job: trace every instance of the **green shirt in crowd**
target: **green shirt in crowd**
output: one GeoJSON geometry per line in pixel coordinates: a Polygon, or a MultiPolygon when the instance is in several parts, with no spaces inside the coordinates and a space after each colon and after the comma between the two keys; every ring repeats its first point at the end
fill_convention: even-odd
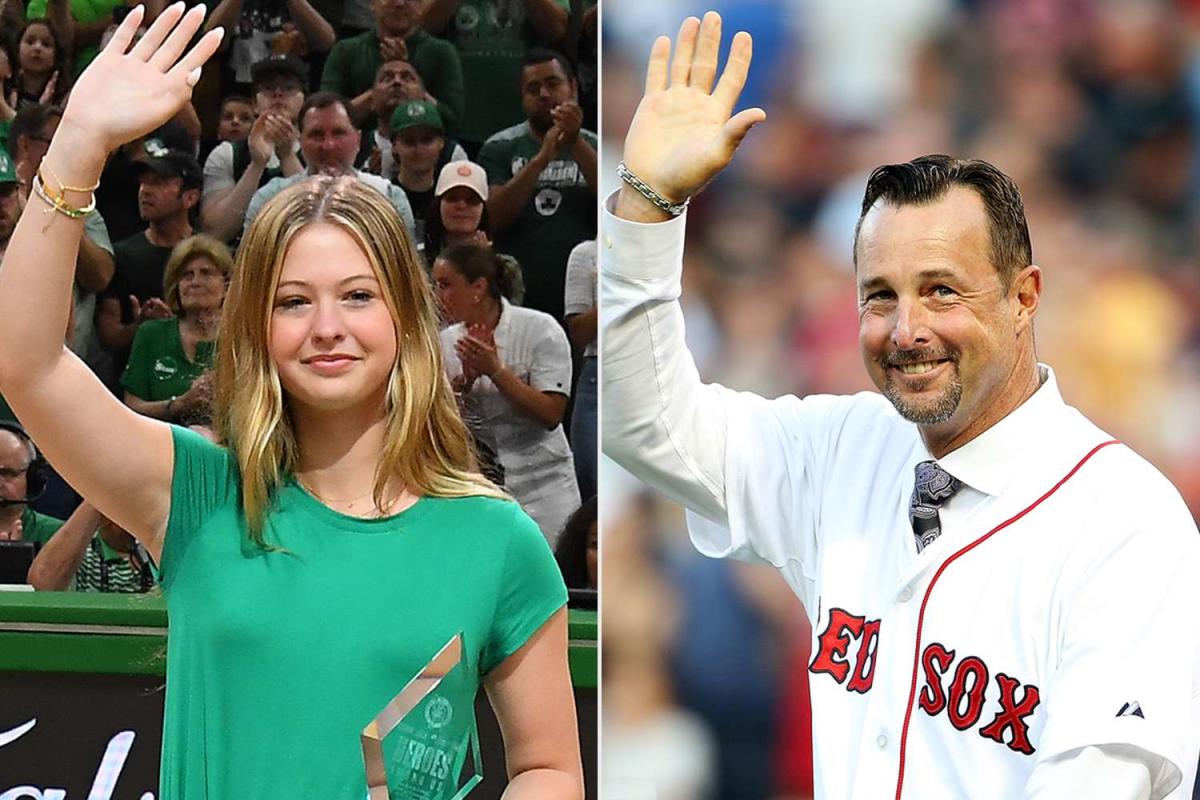
{"type": "MultiPolygon", "coordinates": [[[[532,197],[509,228],[496,237],[496,249],[515,257],[521,265],[526,289],[524,305],[550,314],[559,320],[563,320],[566,265],[571,249],[580,242],[596,236],[596,193],[588,186],[582,170],[564,148],[539,176],[532,197]]],[[[493,135],[483,144],[476,161],[487,171],[489,185],[496,186],[508,183],[540,149],[541,144],[534,136],[527,121],[493,135]]],[[[584,129],[581,134],[593,148],[597,146],[596,134],[584,129]]]]}
{"type": "Polygon", "coordinates": [[[267,518],[267,542],[282,549],[265,552],[250,543],[241,509],[237,464],[229,452],[185,428],[173,426],[174,464],[171,504],[161,564],[161,578],[170,620],[160,796],[177,800],[241,798],[320,798],[324,800],[365,800],[367,788],[360,736],[367,725],[458,632],[464,637],[463,662],[441,682],[451,707],[439,709],[438,724],[458,737],[474,725],[472,702],[483,677],[521,647],[566,601],[566,589],[541,531],[515,503],[487,498],[423,499],[399,514],[381,520],[356,519],[328,509],[291,480],[278,492],[267,518]]]}
{"type": "MultiPolygon", "coordinates": [[[[456,123],[462,118],[464,105],[463,75],[457,52],[451,44],[419,29],[405,39],[409,61],[421,77],[429,93],[436,98],[439,112],[449,133],[456,132],[456,123]]],[[[371,31],[337,42],[329,52],[322,75],[321,89],[336,92],[351,100],[373,86],[376,72],[382,63],[379,38],[376,32],[371,31]]]]}
{"type": "Polygon", "coordinates": [[[64,525],[65,521],[49,515],[43,514],[26,507],[22,515],[22,540],[44,544],[64,525]]]}
{"type": "MultiPolygon", "coordinates": [[[[494,133],[521,122],[524,117],[521,104],[520,78],[523,58],[530,47],[547,43],[539,37],[528,18],[525,4],[506,0],[459,0],[455,14],[443,34],[457,49],[461,62],[466,95],[470,99],[457,129],[458,138],[478,145],[494,133]]],[[[558,5],[569,12],[570,0],[554,0],[558,5]]]]}
{"type": "Polygon", "coordinates": [[[126,368],[121,379],[121,386],[133,395],[145,401],[162,401],[185,394],[196,379],[211,367],[214,343],[207,341],[197,342],[195,362],[185,356],[177,318],[147,320],[137,328],[126,368]]]}
{"type": "MultiPolygon", "coordinates": [[[[112,20],[113,8],[127,6],[126,0],[69,0],[70,15],[76,22],[87,25],[102,19],[112,20]]],[[[73,77],[78,77],[100,51],[98,45],[93,44],[76,50],[73,61],[73,77]]],[[[48,0],[29,0],[26,11],[26,19],[36,19],[46,17],[48,0]]]]}

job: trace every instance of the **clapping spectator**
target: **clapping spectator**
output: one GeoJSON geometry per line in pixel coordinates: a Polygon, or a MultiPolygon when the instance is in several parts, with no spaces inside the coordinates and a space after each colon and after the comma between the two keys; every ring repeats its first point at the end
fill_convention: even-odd
{"type": "Polygon", "coordinates": [[[461,62],[465,89],[469,101],[456,131],[473,157],[483,142],[493,133],[519,123],[523,119],[520,99],[511,91],[520,81],[523,59],[530,48],[538,45],[558,46],[567,31],[570,0],[429,0],[422,14],[422,26],[431,33],[445,38],[456,48],[461,62]]]}
{"type": "Polygon", "coordinates": [[[291,55],[269,57],[254,65],[252,72],[254,85],[254,107],[257,114],[246,139],[219,144],[205,161],[201,221],[205,232],[228,243],[239,234],[251,199],[256,191],[274,179],[304,173],[304,164],[300,161],[299,114],[304,105],[308,74],[308,65],[291,55]]]}
{"type": "Polygon", "coordinates": [[[237,84],[248,84],[252,81],[251,67],[273,54],[289,54],[300,57],[313,53],[326,53],[335,43],[335,33],[333,28],[308,0],[220,0],[209,16],[205,26],[205,31],[224,26],[226,33],[221,46],[226,55],[225,63],[237,84]],[[275,40],[281,37],[285,40],[276,45],[275,40]]]}
{"type": "Polygon", "coordinates": [[[380,176],[356,170],[354,164],[361,136],[350,118],[347,100],[329,92],[319,92],[308,98],[300,114],[301,134],[301,148],[307,168],[304,172],[292,176],[275,178],[258,190],[250,200],[243,225],[248,226],[267,202],[284,189],[310,176],[321,174],[333,176],[352,174],[389,200],[411,233],[414,228],[414,218],[404,191],[380,176]]]}
{"type": "Polygon", "coordinates": [[[489,248],[468,244],[448,248],[433,264],[433,278],[439,302],[450,325],[441,334],[442,348],[450,378],[461,398],[464,416],[479,438],[494,450],[504,470],[506,488],[537,523],[552,546],[569,515],[581,504],[570,451],[561,423],[570,390],[571,372],[570,347],[560,325],[548,314],[510,304],[509,299],[514,283],[511,266],[489,248]]]}
{"type": "Polygon", "coordinates": [[[10,107],[19,110],[23,105],[34,103],[59,105],[64,102],[70,88],[71,78],[69,67],[70,53],[64,46],[55,28],[45,18],[27,21],[18,38],[18,67],[16,77],[16,95],[6,98],[10,107]]]}
{"type": "Polygon", "coordinates": [[[331,51],[325,64],[321,85],[323,90],[336,92],[350,99],[351,112],[356,120],[365,123],[372,112],[373,90],[377,71],[384,62],[399,60],[410,62],[421,77],[429,93],[427,98],[436,102],[445,124],[452,131],[463,112],[464,100],[461,65],[452,45],[420,29],[421,0],[373,0],[372,9],[377,29],[337,43],[331,51]]]}
{"type": "Polygon", "coordinates": [[[394,174],[384,174],[405,191],[418,224],[414,239],[419,242],[423,237],[423,223],[435,196],[435,180],[444,164],[454,161],[466,161],[466,154],[456,143],[446,137],[440,116],[435,105],[426,101],[414,101],[398,106],[391,119],[392,150],[394,174]]]}
{"type": "Polygon", "coordinates": [[[491,188],[488,201],[490,221],[498,248],[517,257],[523,268],[529,289],[525,304],[562,320],[566,261],[571,249],[579,242],[596,236],[596,134],[581,129],[582,111],[577,102],[576,85],[569,62],[559,53],[536,48],[526,56],[520,87],[526,122],[492,135],[479,151],[478,162],[485,168],[491,188]]]}
{"type": "Polygon", "coordinates": [[[140,413],[168,421],[184,423],[208,423],[210,415],[211,380],[207,373],[211,366],[219,319],[232,266],[232,256],[224,244],[211,237],[200,234],[188,238],[175,247],[166,266],[163,287],[163,300],[174,316],[143,322],[136,330],[127,367],[121,380],[126,404],[140,413]]]}

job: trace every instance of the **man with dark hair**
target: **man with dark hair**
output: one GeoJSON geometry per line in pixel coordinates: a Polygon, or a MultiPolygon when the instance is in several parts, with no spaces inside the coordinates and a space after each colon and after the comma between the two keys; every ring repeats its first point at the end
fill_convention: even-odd
{"type": "Polygon", "coordinates": [[[581,128],[583,113],[577,101],[577,85],[569,63],[561,54],[545,49],[534,49],[526,56],[519,85],[525,122],[492,135],[479,151],[477,162],[487,170],[489,186],[488,213],[498,249],[516,258],[522,266],[527,286],[525,304],[562,320],[567,257],[576,243],[595,237],[596,168],[596,134],[581,128]]]}
{"type": "Polygon", "coordinates": [[[570,0],[430,0],[422,14],[422,26],[431,33],[444,37],[454,45],[460,57],[467,95],[470,99],[456,133],[473,155],[491,134],[521,122],[522,114],[519,98],[512,94],[511,87],[519,81],[524,56],[533,47],[540,45],[560,46],[568,28],[570,0]]]}
{"type": "Polygon", "coordinates": [[[1065,404],[1051,369],[1036,360],[1033,324],[1042,292],[1042,270],[1033,264],[1022,203],[1014,182],[986,163],[933,156],[877,169],[868,182],[854,244],[862,358],[879,394],[766,398],[702,383],[684,342],[680,296],[686,202],[726,166],[749,129],[766,117],[760,108],[732,113],[750,64],[750,38],[738,33],[716,88],[721,17],[711,12],[682,26],[673,59],[665,36],[653,45],[643,99],[626,137],[621,190],[605,204],[601,254],[604,450],[636,475],[690,508],[689,533],[702,553],[771,563],[803,601],[815,634],[809,679],[814,720],[815,798],[944,797],[1179,799],[1190,797],[1200,750],[1200,628],[1192,618],[1200,602],[1200,535],[1179,494],[1156,469],[1065,404]]]}
{"type": "Polygon", "coordinates": [[[298,117],[305,100],[308,75],[308,65],[292,54],[266,57],[251,69],[254,91],[254,102],[257,116],[245,140],[220,143],[205,161],[201,217],[204,231],[228,243],[240,232],[246,210],[254,192],[276,177],[285,177],[302,173],[304,168],[299,158],[298,117]]]}
{"type": "Polygon", "coordinates": [[[392,143],[391,118],[396,109],[405,103],[417,101],[436,102],[428,92],[421,77],[409,62],[401,60],[384,62],[377,71],[372,90],[371,108],[377,127],[363,129],[358,161],[363,164],[366,170],[385,177],[390,176],[394,170],[391,155],[392,143]]]}
{"type": "Polygon", "coordinates": [[[348,101],[334,92],[316,92],[307,99],[300,113],[301,150],[307,167],[304,172],[287,177],[277,177],[266,184],[255,193],[247,208],[243,231],[249,225],[268,201],[286,188],[313,175],[356,175],[361,182],[377,190],[392,204],[412,234],[415,228],[414,217],[404,190],[382,177],[355,169],[354,165],[360,142],[360,134],[350,118],[348,101]]]}
{"type": "Polygon", "coordinates": [[[167,317],[172,314],[162,298],[165,267],[173,247],[193,234],[191,214],[199,202],[203,180],[201,168],[193,156],[185,151],[155,148],[145,161],[137,162],[139,189],[138,196],[139,214],[148,227],[114,245],[116,270],[113,281],[101,297],[96,314],[97,329],[102,343],[118,359],[117,372],[121,372],[135,333],[142,321],[167,317]]]}
{"type": "Polygon", "coordinates": [[[372,0],[372,12],[375,18],[376,29],[337,43],[330,52],[322,73],[321,90],[335,92],[349,98],[351,115],[357,121],[365,123],[371,114],[373,87],[378,69],[384,62],[397,60],[408,61],[421,77],[429,93],[429,99],[435,102],[448,129],[452,130],[463,112],[464,100],[462,72],[457,53],[449,43],[430,34],[420,28],[421,0],[372,0]]]}

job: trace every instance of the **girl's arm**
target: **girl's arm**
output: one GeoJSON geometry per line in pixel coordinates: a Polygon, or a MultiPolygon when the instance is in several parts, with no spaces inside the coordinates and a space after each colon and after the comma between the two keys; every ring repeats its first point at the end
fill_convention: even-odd
{"type": "Polygon", "coordinates": [[[567,658],[567,611],[565,607],[554,614],[531,638],[527,643],[487,675],[485,687],[499,723],[504,742],[510,784],[503,795],[504,800],[539,800],[544,797],[559,800],[582,800],[584,795],[581,759],[573,692],[567,658]]]}
{"type": "MultiPolygon", "coordinates": [[[[84,219],[71,219],[34,193],[26,206],[8,246],[0,278],[0,390],[56,470],[96,508],[137,537],[158,560],[169,510],[174,443],[168,425],[136,414],[109,393],[88,367],[62,346],[75,265],[84,219]]],[[[204,6],[198,5],[185,15],[181,2],[165,11],[135,46],[132,40],[144,13],[137,7],[120,25],[112,41],[80,77],[41,168],[47,191],[76,209],[89,203],[108,154],[124,143],[151,131],[171,117],[190,99],[193,76],[218,47],[221,34],[208,34],[181,60],[182,52],[203,20],[204,6]]]]}

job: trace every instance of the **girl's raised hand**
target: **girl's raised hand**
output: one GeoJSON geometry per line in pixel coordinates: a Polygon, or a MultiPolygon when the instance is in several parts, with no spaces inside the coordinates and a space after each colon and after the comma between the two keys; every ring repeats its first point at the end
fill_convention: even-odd
{"type": "Polygon", "coordinates": [[[151,132],[170,119],[190,100],[193,87],[199,79],[201,67],[218,49],[224,28],[216,28],[205,35],[184,55],[184,50],[202,24],[205,13],[205,6],[199,3],[185,12],[185,3],[178,2],[163,11],[142,37],[135,42],[135,35],[144,17],[144,8],[140,5],[134,8],[117,28],[110,42],[82,74],[72,90],[61,123],[86,133],[109,153],[125,143],[151,132]]]}

